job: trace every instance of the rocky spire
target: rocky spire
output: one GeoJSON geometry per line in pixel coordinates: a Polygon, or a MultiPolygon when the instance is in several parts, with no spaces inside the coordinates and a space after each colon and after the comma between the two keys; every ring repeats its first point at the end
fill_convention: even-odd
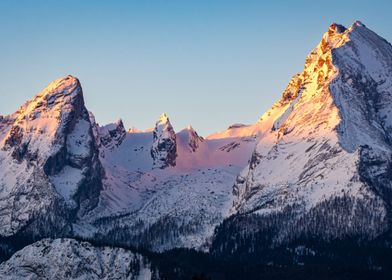
{"type": "Polygon", "coordinates": [[[189,148],[191,152],[195,152],[198,148],[200,144],[204,139],[198,135],[191,125],[188,125],[187,129],[188,137],[188,142],[189,148]]]}
{"type": "Polygon", "coordinates": [[[112,149],[119,146],[122,143],[126,136],[127,132],[125,129],[123,122],[120,118],[116,123],[109,124],[99,128],[99,135],[100,143],[107,148],[112,149]]]}
{"type": "Polygon", "coordinates": [[[176,144],[176,135],[172,126],[166,114],[162,114],[156,124],[155,128],[153,132],[153,144],[151,150],[151,155],[154,162],[154,166],[162,169],[171,166],[175,166],[176,164],[177,151],[176,144]]]}

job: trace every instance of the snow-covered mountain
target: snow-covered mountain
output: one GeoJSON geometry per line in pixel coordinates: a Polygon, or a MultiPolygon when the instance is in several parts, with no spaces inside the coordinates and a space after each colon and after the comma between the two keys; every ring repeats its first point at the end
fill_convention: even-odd
{"type": "Polygon", "coordinates": [[[101,179],[102,170],[88,113],[84,105],[82,91],[79,81],[71,75],[53,82],[13,114],[0,118],[0,233],[1,237],[24,236],[30,240],[44,236],[68,235],[72,231],[71,222],[89,211],[97,205],[101,186],[101,179]]]}
{"type": "Polygon", "coordinates": [[[145,246],[156,251],[176,247],[207,248],[216,226],[226,218],[233,202],[232,185],[238,172],[246,166],[258,137],[259,125],[243,126],[236,125],[223,132],[204,139],[190,126],[176,134],[166,114],[162,114],[153,129],[143,132],[136,130],[127,131],[121,121],[99,127],[92,113],[85,108],[81,86],[76,78],[69,76],[53,82],[46,88],[12,115],[1,118],[1,148],[0,152],[2,209],[0,233],[3,238],[20,238],[28,243],[43,237],[70,236],[76,235],[87,238],[110,239],[121,244],[126,240],[126,245],[145,246]],[[167,229],[151,233],[163,226],[167,229]]]}
{"type": "Polygon", "coordinates": [[[14,254],[10,260],[0,264],[0,278],[6,280],[29,279],[56,279],[60,280],[65,279],[104,279],[108,280],[119,279],[127,279],[142,280],[159,279],[158,270],[152,269],[148,260],[144,257],[140,255],[124,249],[107,247],[95,247],[86,242],[82,242],[71,239],[44,239],[26,247],[14,254]]]}
{"type": "MultiPolygon", "coordinates": [[[[159,252],[180,247],[209,251],[215,255],[242,252],[253,253],[262,248],[274,248],[300,240],[330,241],[351,238],[368,241],[383,238],[391,233],[392,211],[392,45],[360,23],[356,21],[350,28],[332,24],[319,43],[306,59],[303,71],[292,78],[280,99],[253,125],[234,124],[224,131],[202,137],[190,126],[176,133],[166,113],[161,115],[154,128],[143,131],[134,128],[127,130],[122,121],[101,126],[95,120],[94,115],[85,108],[80,83],[76,78],[69,76],[55,81],[12,115],[0,116],[0,250],[11,252],[44,237],[77,237],[115,246],[131,246],[159,252]]],[[[0,271],[16,277],[30,273],[25,268],[16,274],[17,267],[41,267],[43,262],[30,259],[32,254],[47,254],[56,259],[56,250],[62,252],[72,248],[69,266],[84,261],[86,251],[93,251],[94,257],[86,269],[93,274],[99,266],[103,277],[112,277],[100,254],[108,256],[110,266],[117,265],[113,254],[127,255],[132,264],[137,257],[131,253],[106,248],[94,249],[83,243],[56,239],[34,244],[22,250],[0,267],[0,271]]],[[[41,273],[58,273],[47,266],[41,273]]],[[[119,266],[118,275],[124,272],[119,266]]]]}
{"type": "Polygon", "coordinates": [[[280,100],[268,111],[262,117],[259,121],[264,130],[249,164],[236,179],[234,190],[236,198],[231,213],[254,214],[260,219],[268,220],[268,217],[285,216],[268,226],[274,228],[273,242],[279,243],[305,236],[317,236],[327,240],[349,236],[359,236],[365,239],[372,239],[390,230],[391,201],[392,188],[390,173],[392,148],[391,144],[392,88],[392,46],[361,23],[357,21],[348,29],[340,25],[332,24],[317,47],[307,56],[303,72],[293,77],[280,100]]]}

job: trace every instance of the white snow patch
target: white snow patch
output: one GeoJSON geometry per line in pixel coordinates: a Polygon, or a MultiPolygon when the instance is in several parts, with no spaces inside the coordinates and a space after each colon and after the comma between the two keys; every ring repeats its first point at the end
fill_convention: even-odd
{"type": "Polygon", "coordinates": [[[71,197],[74,195],[83,179],[82,171],[80,169],[74,168],[70,166],[66,166],[57,174],[49,177],[51,182],[54,186],[57,192],[62,195],[67,202],[71,204],[75,204],[71,197]]]}

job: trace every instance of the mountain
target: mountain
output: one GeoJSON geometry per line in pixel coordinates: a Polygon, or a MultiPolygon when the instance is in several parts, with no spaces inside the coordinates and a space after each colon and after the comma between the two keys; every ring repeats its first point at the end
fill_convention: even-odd
{"type": "MultiPolygon", "coordinates": [[[[239,217],[230,225],[239,230],[246,225],[247,231],[241,238],[251,239],[261,235],[268,240],[270,248],[302,239],[314,239],[328,241],[339,239],[354,238],[361,240],[371,240],[391,232],[391,210],[392,188],[390,170],[391,165],[392,55],[392,45],[359,22],[355,22],[349,29],[333,23],[318,45],[307,57],[303,72],[294,76],[278,102],[262,116],[259,122],[264,129],[254,151],[250,162],[237,178],[234,187],[235,202],[231,211],[239,217]]],[[[239,237],[235,229],[230,235],[222,238],[226,246],[240,250],[238,244],[227,244],[239,237]]]]}
{"type": "Polygon", "coordinates": [[[102,184],[100,178],[103,171],[99,160],[88,112],[84,105],[82,89],[78,80],[71,76],[51,82],[46,88],[12,114],[0,119],[0,220],[0,239],[15,238],[31,240],[38,239],[44,236],[59,236],[71,234],[72,230],[72,222],[82,216],[97,205],[102,184]]]}
{"type": "Polygon", "coordinates": [[[176,133],[166,113],[161,115],[153,128],[143,131],[133,128],[127,130],[121,120],[101,126],[84,106],[82,89],[78,80],[70,76],[55,81],[12,115],[0,117],[0,249],[2,259],[13,257],[0,266],[0,274],[21,277],[29,275],[41,267],[44,274],[56,273],[58,252],[69,252],[65,268],[79,265],[88,273],[96,274],[98,266],[102,277],[124,278],[118,254],[131,261],[128,267],[151,268],[150,261],[159,268],[159,274],[165,278],[189,279],[192,274],[203,271],[218,279],[259,278],[267,276],[283,279],[297,273],[301,279],[312,279],[317,275],[338,276],[355,274],[354,278],[391,276],[392,242],[392,45],[359,22],[355,22],[350,28],[333,23],[305,60],[304,70],[293,77],[280,98],[255,124],[247,125],[237,123],[220,132],[202,137],[190,126],[176,133]],[[142,267],[138,250],[149,257],[142,267]],[[52,267],[46,265],[52,257],[56,260],[52,267]],[[39,260],[31,259],[32,254],[42,256],[39,260]],[[118,268],[113,273],[107,270],[111,266],[118,268]],[[115,247],[132,248],[129,252],[115,247]],[[75,240],[90,240],[90,244],[75,240]],[[94,252],[91,258],[87,251],[94,252]],[[59,237],[76,239],[55,239],[59,237]]]}

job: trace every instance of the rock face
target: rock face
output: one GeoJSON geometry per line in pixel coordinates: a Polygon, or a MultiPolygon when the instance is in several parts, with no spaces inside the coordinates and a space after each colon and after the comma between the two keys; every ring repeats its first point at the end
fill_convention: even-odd
{"type": "Polygon", "coordinates": [[[187,141],[189,146],[189,150],[192,152],[196,152],[200,145],[200,143],[204,141],[204,139],[198,135],[191,125],[190,124],[186,130],[188,134],[187,137],[188,138],[187,141]]]}
{"type": "Polygon", "coordinates": [[[122,120],[120,119],[117,123],[111,124],[101,127],[99,127],[99,143],[106,147],[107,148],[111,149],[111,150],[120,145],[126,136],[127,133],[124,127],[122,120]]]}
{"type": "Polygon", "coordinates": [[[172,126],[166,114],[162,114],[156,124],[155,128],[153,132],[153,144],[151,150],[151,156],[154,161],[154,166],[163,169],[167,167],[176,165],[177,150],[176,143],[176,135],[172,126]]]}
{"type": "Polygon", "coordinates": [[[88,113],[84,105],[82,89],[78,80],[71,75],[53,82],[39,94],[25,104],[15,113],[2,119],[0,127],[0,200],[1,213],[0,218],[0,236],[7,237],[22,234],[34,239],[44,236],[68,235],[71,231],[70,223],[97,205],[101,186],[101,175],[102,171],[88,113]]]}
{"type": "Polygon", "coordinates": [[[70,239],[45,239],[28,246],[14,254],[11,259],[5,262],[0,265],[0,278],[5,280],[22,279],[108,279],[158,279],[158,274],[156,270],[152,271],[148,260],[140,255],[124,249],[105,247],[95,247],[86,242],[81,242],[70,239]]]}
{"type": "Polygon", "coordinates": [[[392,46],[387,42],[357,21],[348,29],[336,24],[332,24],[317,47],[307,56],[303,72],[293,77],[280,100],[260,119],[260,124],[266,129],[255,149],[249,164],[237,178],[233,192],[236,197],[232,213],[252,216],[257,223],[265,221],[264,225],[249,231],[249,235],[262,229],[271,232],[271,242],[276,245],[305,236],[327,240],[339,238],[359,236],[363,239],[372,239],[383,234],[391,229],[391,188],[390,172],[392,148],[391,144],[392,76],[392,46]]]}

